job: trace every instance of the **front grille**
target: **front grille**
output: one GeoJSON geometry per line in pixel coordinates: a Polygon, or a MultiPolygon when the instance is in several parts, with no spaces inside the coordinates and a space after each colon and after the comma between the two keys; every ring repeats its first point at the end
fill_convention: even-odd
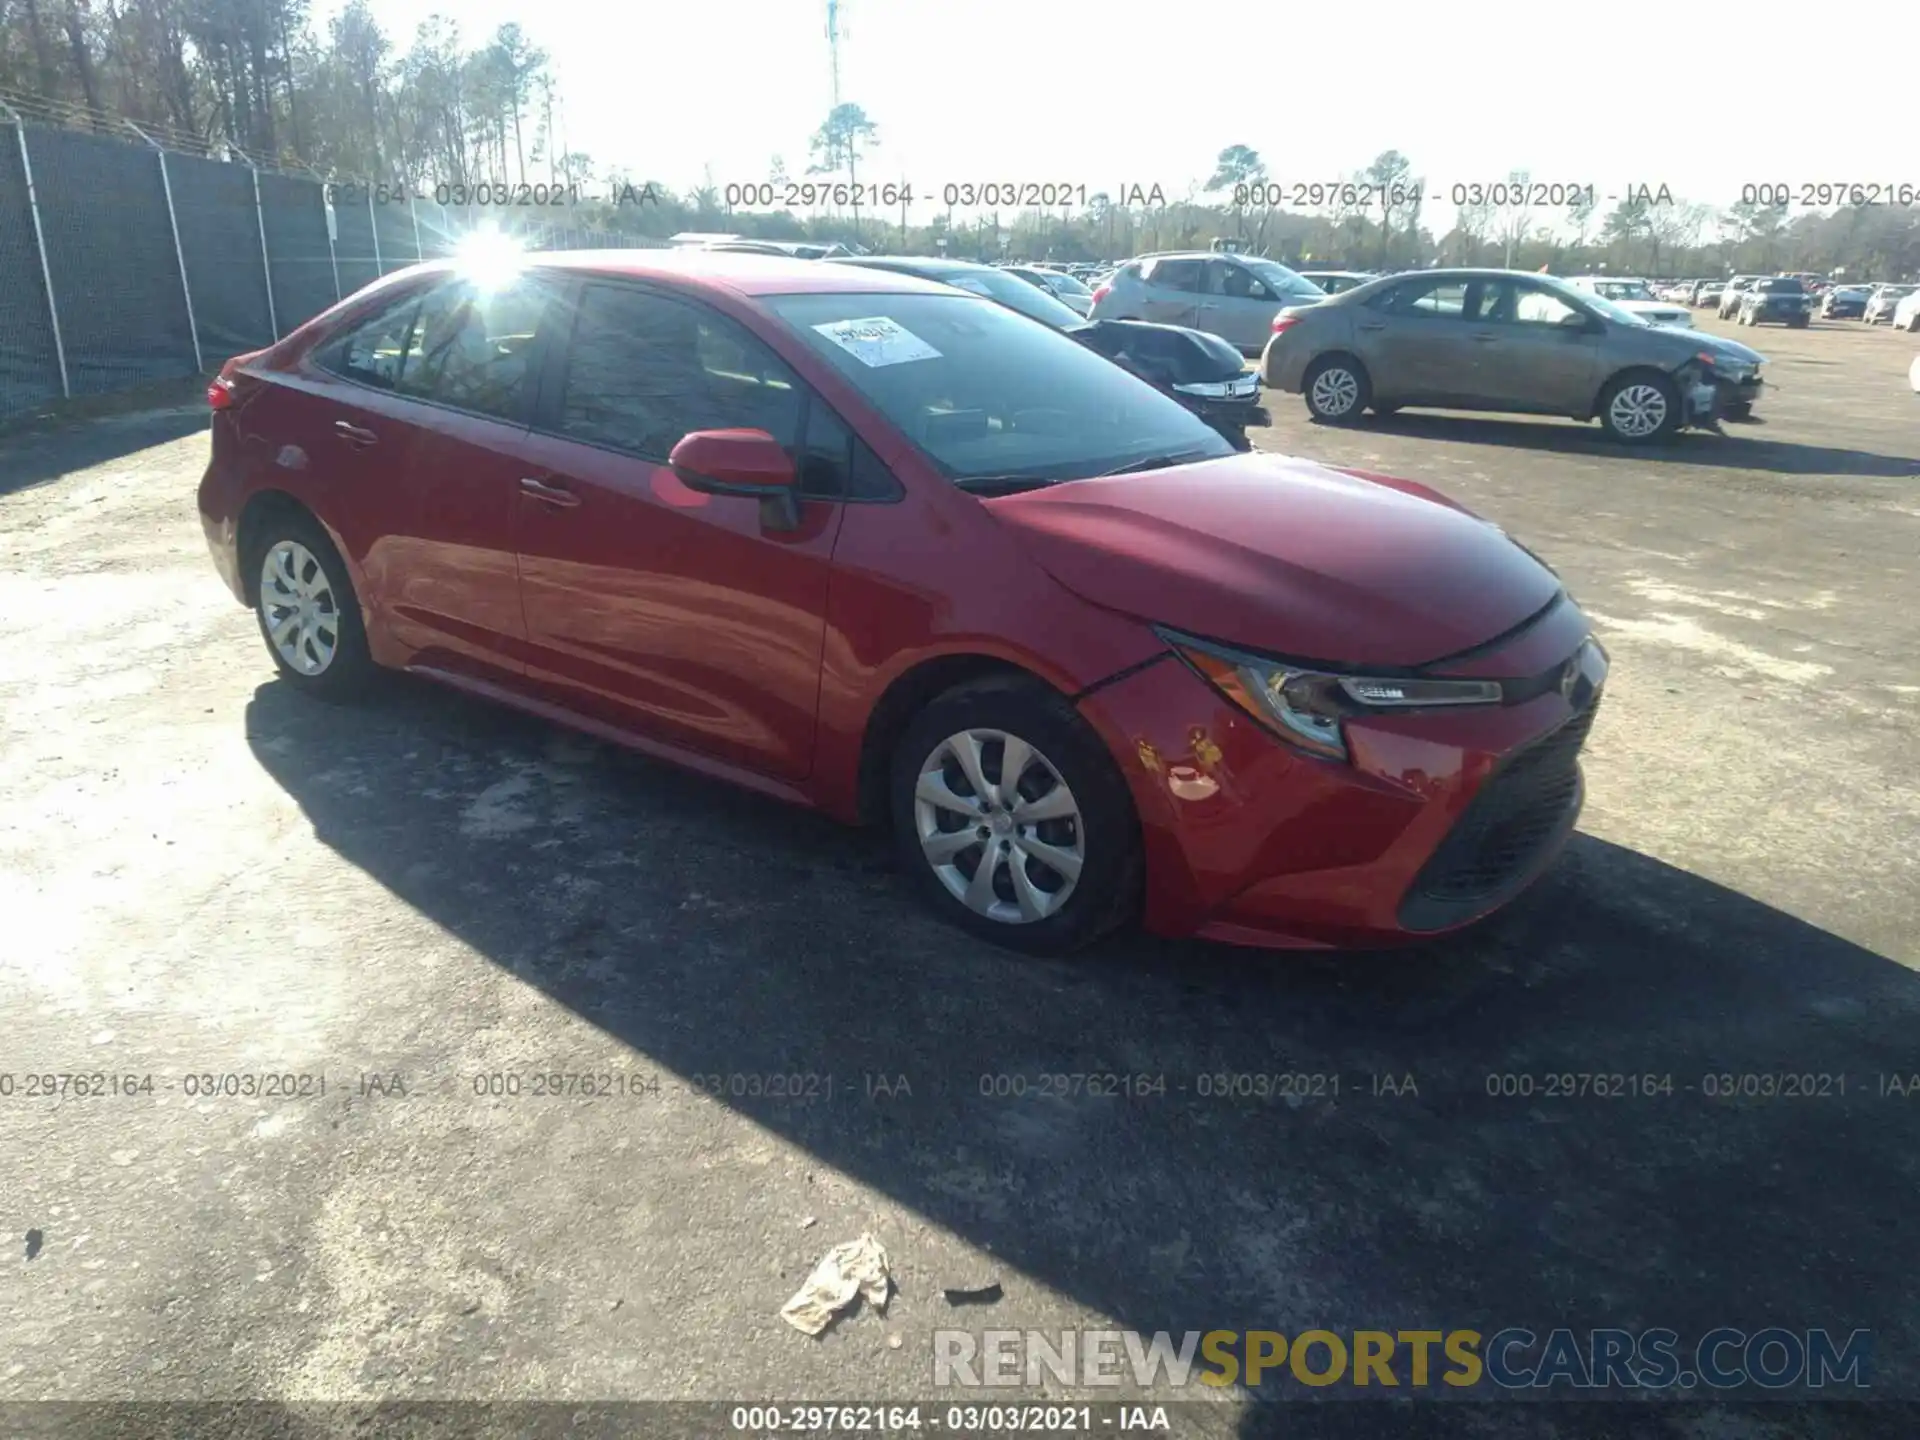
{"type": "Polygon", "coordinates": [[[1595,703],[1549,734],[1509,758],[1487,781],[1414,881],[1402,906],[1401,922],[1412,930],[1440,929],[1482,913],[1525,884],[1571,827],[1583,799],[1578,757],[1598,711],[1595,703]]]}

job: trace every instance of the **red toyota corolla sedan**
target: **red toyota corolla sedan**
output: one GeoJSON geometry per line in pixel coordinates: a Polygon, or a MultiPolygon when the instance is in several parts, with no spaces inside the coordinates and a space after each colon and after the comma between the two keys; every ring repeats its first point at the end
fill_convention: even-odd
{"type": "Polygon", "coordinates": [[[1499,530],[1418,483],[1239,453],[1180,406],[1080,344],[984,298],[890,272],[742,255],[607,252],[532,255],[515,264],[422,266],[384,278],[265,351],[229,362],[211,387],[213,453],[198,498],[217,569],[258,623],[285,682],[322,698],[349,695],[380,666],[414,671],[846,820],[891,825],[902,867],[931,904],[984,938],[1035,954],[1073,949],[1138,915],[1152,932],[1276,946],[1374,945],[1454,929],[1503,905],[1547,867],[1575,823],[1583,793],[1577,757],[1594,717],[1607,659],[1552,571],[1499,530]]]}

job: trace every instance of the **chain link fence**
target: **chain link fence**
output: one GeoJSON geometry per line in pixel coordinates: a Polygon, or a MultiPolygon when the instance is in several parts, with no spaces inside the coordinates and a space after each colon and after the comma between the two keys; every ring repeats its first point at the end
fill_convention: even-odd
{"type": "Polygon", "coordinates": [[[123,137],[45,124],[0,99],[0,422],[39,411],[60,399],[105,395],[140,385],[209,372],[233,355],[266,346],[382,275],[447,253],[482,219],[510,231],[530,249],[664,247],[667,242],[452,208],[419,197],[383,201],[373,189],[175,149],[120,121],[123,137]]]}

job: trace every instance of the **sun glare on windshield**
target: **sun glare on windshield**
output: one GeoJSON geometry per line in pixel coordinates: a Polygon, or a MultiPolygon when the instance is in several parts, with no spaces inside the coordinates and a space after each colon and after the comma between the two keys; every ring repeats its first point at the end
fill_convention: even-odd
{"type": "Polygon", "coordinates": [[[455,264],[461,275],[485,293],[502,289],[517,278],[524,264],[524,250],[519,242],[495,229],[487,228],[472,232],[457,242],[454,251],[455,264]]]}

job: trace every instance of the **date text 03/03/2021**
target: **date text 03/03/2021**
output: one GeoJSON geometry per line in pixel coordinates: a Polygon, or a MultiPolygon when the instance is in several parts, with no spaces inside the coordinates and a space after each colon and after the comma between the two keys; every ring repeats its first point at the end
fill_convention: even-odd
{"type": "Polygon", "coordinates": [[[653,183],[614,182],[600,187],[562,182],[547,183],[499,181],[443,182],[429,188],[410,185],[402,181],[374,183],[329,183],[325,188],[326,203],[332,206],[406,206],[429,203],[449,208],[565,208],[588,204],[601,204],[622,207],[662,205],[664,197],[661,188],[653,183]]]}

